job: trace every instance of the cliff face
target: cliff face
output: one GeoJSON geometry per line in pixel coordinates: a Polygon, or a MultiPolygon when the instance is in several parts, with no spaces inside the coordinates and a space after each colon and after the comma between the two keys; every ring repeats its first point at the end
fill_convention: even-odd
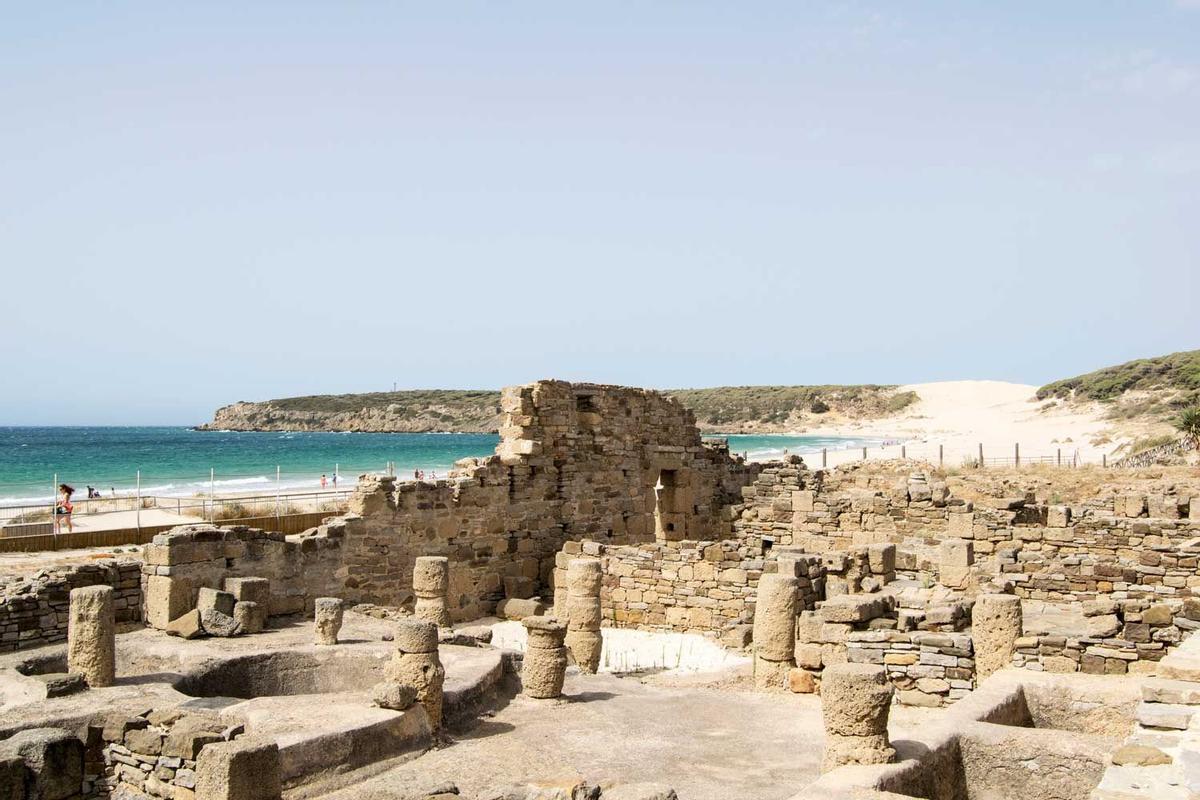
{"type": "Polygon", "coordinates": [[[282,408],[269,401],[261,403],[241,402],[219,408],[211,422],[197,427],[203,430],[273,431],[440,432],[497,432],[501,416],[493,408],[485,405],[466,409],[447,406],[432,405],[416,409],[405,406],[364,407],[353,411],[345,410],[331,411],[282,408]]]}

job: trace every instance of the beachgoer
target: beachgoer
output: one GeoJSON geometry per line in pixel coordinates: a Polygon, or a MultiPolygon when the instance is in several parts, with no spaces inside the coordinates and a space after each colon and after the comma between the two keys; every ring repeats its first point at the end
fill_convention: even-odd
{"type": "Polygon", "coordinates": [[[325,474],[322,474],[320,480],[320,488],[325,489],[327,485],[327,478],[325,474]]]}
{"type": "Polygon", "coordinates": [[[335,472],[332,477],[332,484],[333,488],[336,488],[338,479],[338,476],[336,472],[335,472]]]}
{"type": "Polygon", "coordinates": [[[414,480],[419,480],[420,478],[420,471],[415,469],[414,472],[414,480]]]}
{"type": "Polygon", "coordinates": [[[73,527],[71,517],[73,510],[73,505],[71,501],[71,497],[75,490],[67,484],[63,483],[59,485],[59,498],[55,510],[55,522],[54,529],[56,534],[61,532],[61,523],[65,521],[68,533],[73,533],[73,527]]]}

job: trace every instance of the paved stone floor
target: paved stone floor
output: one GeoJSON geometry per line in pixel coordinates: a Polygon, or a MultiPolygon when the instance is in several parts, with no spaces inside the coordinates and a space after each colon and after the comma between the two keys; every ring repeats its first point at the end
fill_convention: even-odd
{"type": "MultiPolygon", "coordinates": [[[[365,800],[402,797],[446,780],[457,784],[465,797],[495,786],[576,776],[601,785],[649,780],[669,784],[688,800],[710,800],[787,798],[818,777],[823,739],[819,697],[808,695],[754,693],[743,685],[703,686],[700,676],[673,681],[657,676],[645,682],[635,677],[569,674],[563,701],[536,701],[517,696],[469,732],[456,736],[450,744],[326,796],[331,800],[365,800]]],[[[898,738],[942,712],[938,710],[895,707],[892,718],[892,735],[898,738]]]]}

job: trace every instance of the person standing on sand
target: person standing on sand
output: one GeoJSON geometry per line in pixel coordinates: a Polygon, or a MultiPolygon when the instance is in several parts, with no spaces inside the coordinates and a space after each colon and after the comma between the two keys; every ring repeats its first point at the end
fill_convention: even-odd
{"type": "Polygon", "coordinates": [[[71,501],[71,497],[74,492],[73,488],[63,482],[59,487],[60,496],[54,512],[55,519],[54,524],[54,530],[56,534],[61,533],[61,523],[65,521],[68,533],[73,533],[73,528],[71,516],[73,511],[73,505],[71,501]]]}
{"type": "Polygon", "coordinates": [[[327,478],[325,474],[322,474],[320,480],[320,486],[323,491],[327,485],[327,478]]]}

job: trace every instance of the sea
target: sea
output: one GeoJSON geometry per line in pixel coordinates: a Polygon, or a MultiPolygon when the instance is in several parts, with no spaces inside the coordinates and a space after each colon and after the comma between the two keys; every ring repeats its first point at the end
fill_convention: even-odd
{"type": "MultiPolygon", "coordinates": [[[[87,485],[98,489],[104,497],[130,495],[140,486],[141,495],[185,497],[208,492],[211,485],[218,494],[284,490],[301,491],[319,488],[322,474],[330,483],[336,474],[340,485],[352,486],[360,473],[385,471],[390,463],[402,478],[419,469],[428,475],[445,474],[458,459],[491,455],[500,439],[496,434],[457,433],[246,432],[194,430],[186,427],[0,427],[0,505],[46,502],[53,496],[56,481],[70,484],[85,498],[87,485]]],[[[757,460],[775,459],[787,453],[808,453],[872,445],[878,440],[786,435],[727,435],[731,450],[757,460]]]]}

